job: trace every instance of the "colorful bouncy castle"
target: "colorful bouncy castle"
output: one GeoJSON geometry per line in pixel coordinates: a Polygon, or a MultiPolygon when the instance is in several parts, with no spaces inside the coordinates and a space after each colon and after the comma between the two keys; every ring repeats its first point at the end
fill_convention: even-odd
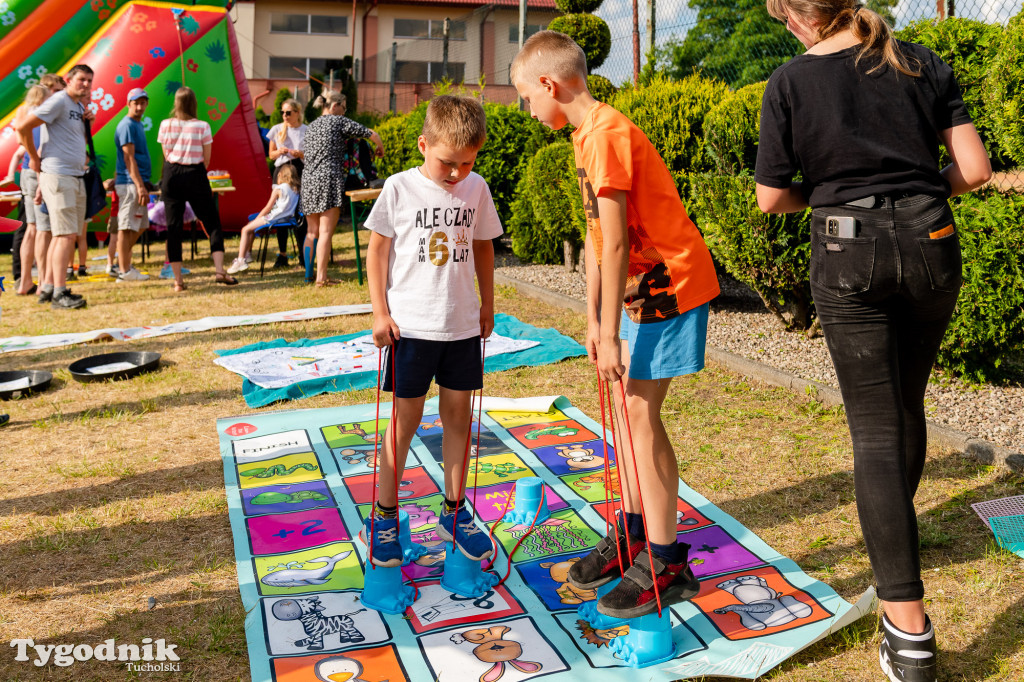
{"type": "MultiPolygon", "coordinates": [[[[143,120],[153,164],[153,181],[158,183],[162,167],[162,152],[156,138],[161,120],[170,116],[175,91],[183,84],[195,90],[199,103],[199,118],[210,122],[213,134],[212,169],[229,171],[237,191],[222,195],[220,206],[225,228],[239,230],[248,214],[258,209],[270,194],[270,179],[251,100],[244,75],[229,10],[232,0],[195,0],[194,5],[140,0],[0,0],[0,74],[6,74],[0,81],[0,166],[5,170],[19,143],[11,123],[27,89],[46,73],[64,73],[77,63],[86,63],[96,71],[89,107],[96,115],[92,130],[102,177],[113,177],[115,168],[114,134],[117,123],[127,114],[126,97],[131,88],[143,87],[151,100],[143,120]]],[[[95,221],[106,223],[106,210],[95,221]]]]}

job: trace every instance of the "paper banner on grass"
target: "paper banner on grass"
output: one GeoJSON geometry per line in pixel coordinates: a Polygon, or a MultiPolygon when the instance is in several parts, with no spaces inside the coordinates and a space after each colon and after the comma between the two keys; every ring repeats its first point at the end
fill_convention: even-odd
{"type": "Polygon", "coordinates": [[[208,331],[214,329],[316,319],[344,315],[365,314],[373,312],[369,304],[357,304],[292,310],[258,315],[214,316],[188,321],[182,321],[164,325],[127,328],[108,328],[78,333],[68,333],[34,336],[11,337],[0,339],[0,353],[41,349],[73,345],[99,340],[129,341],[172,334],[208,331]]]}

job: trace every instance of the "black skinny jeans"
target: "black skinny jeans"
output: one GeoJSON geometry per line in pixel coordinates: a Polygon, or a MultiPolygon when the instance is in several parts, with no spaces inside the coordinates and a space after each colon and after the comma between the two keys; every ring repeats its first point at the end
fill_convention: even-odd
{"type": "Polygon", "coordinates": [[[920,574],[918,527],[913,501],[922,473],[926,455],[925,388],[942,338],[950,320],[962,281],[960,245],[955,230],[942,230],[954,222],[946,200],[922,195],[898,199],[886,198],[871,209],[846,206],[817,208],[812,213],[811,289],[841,389],[853,444],[855,487],[858,512],[880,599],[888,601],[916,601],[925,596],[920,574]],[[856,238],[842,238],[826,235],[826,215],[856,217],[859,227],[856,238]]]}
{"type": "Polygon", "coordinates": [[[167,226],[167,256],[169,262],[182,262],[182,244],[185,204],[187,200],[196,216],[203,224],[209,236],[211,252],[224,252],[223,232],[218,210],[212,193],[204,164],[185,165],[167,162],[164,166],[161,187],[165,207],[167,226]]]}

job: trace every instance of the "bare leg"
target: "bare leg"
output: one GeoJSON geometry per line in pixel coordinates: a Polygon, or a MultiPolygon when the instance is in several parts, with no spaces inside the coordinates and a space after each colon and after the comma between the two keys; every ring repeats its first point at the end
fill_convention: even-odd
{"type": "Polygon", "coordinates": [[[332,239],[340,214],[340,208],[333,208],[319,215],[319,241],[317,245],[317,267],[316,282],[324,282],[328,280],[327,272],[332,246],[332,239]]]}
{"type": "MultiPolygon", "coordinates": [[[[88,262],[87,245],[87,234],[88,222],[84,222],[78,237],[78,247],[79,265],[84,265],[88,262]]],[[[71,254],[72,260],[69,266],[74,267],[73,257],[74,253],[71,254]]]]}
{"type": "Polygon", "coordinates": [[[54,288],[58,289],[66,286],[67,277],[66,264],[74,256],[76,235],[72,234],[53,237],[49,251],[49,262],[54,288]]]}
{"type": "Polygon", "coordinates": [[[897,628],[909,634],[916,634],[923,633],[926,627],[925,618],[925,612],[923,600],[900,602],[880,601],[889,622],[897,628]]]}
{"type": "MultiPolygon", "coordinates": [[[[21,279],[18,293],[26,294],[31,287],[33,283],[31,272],[35,253],[36,229],[36,224],[28,223],[21,245],[19,257],[21,261],[21,279]]],[[[42,270],[40,267],[39,277],[41,278],[42,274],[42,270]]]]}
{"type": "Polygon", "coordinates": [[[238,258],[244,258],[246,254],[250,252],[254,239],[255,232],[258,226],[257,221],[252,221],[245,226],[241,231],[238,258]]]}
{"type": "Polygon", "coordinates": [[[51,232],[47,231],[43,232],[37,231],[35,242],[35,258],[38,274],[38,283],[40,287],[44,284],[48,283],[52,284],[52,279],[50,275],[48,261],[48,251],[51,241],[51,232]]]}
{"type": "Polygon", "coordinates": [[[216,274],[221,275],[225,275],[226,273],[223,265],[224,259],[224,251],[216,251],[211,254],[215,269],[216,274]]]}
{"type": "Polygon", "coordinates": [[[383,454],[379,463],[379,486],[378,501],[382,506],[393,507],[397,505],[397,492],[395,488],[396,475],[399,480],[403,474],[410,444],[422,417],[426,395],[416,398],[395,398],[395,419],[390,422],[384,435],[383,454]],[[397,441],[396,450],[392,449],[392,438],[397,441]],[[397,459],[397,475],[394,463],[397,459]],[[397,458],[392,453],[397,452],[397,458]]]}
{"type": "Polygon", "coordinates": [[[173,273],[175,287],[179,288],[183,288],[184,284],[182,276],[182,264],[181,260],[176,262],[169,262],[173,273]]]}
{"type": "Polygon", "coordinates": [[[119,268],[122,273],[128,272],[132,267],[132,251],[134,246],[141,234],[141,231],[127,230],[119,230],[117,234],[117,250],[118,254],[119,268]]]}
{"type": "Polygon", "coordinates": [[[466,463],[472,419],[471,406],[472,391],[462,391],[439,387],[439,411],[443,428],[442,449],[444,468],[445,495],[450,500],[459,500],[466,491],[466,463]]]}
{"type": "Polygon", "coordinates": [[[116,226],[116,217],[112,228],[108,223],[108,229],[111,230],[108,234],[107,247],[107,268],[110,269],[118,260],[118,255],[120,247],[121,235],[120,231],[116,226]]]}
{"type": "MultiPolygon", "coordinates": [[[[617,435],[620,446],[620,481],[625,489],[624,502],[627,511],[645,515],[649,542],[659,544],[670,544],[676,540],[676,503],[678,492],[678,470],[673,449],[660,417],[661,409],[672,379],[652,380],[641,380],[626,378],[625,393],[628,423],[622,411],[622,389],[618,383],[611,384],[617,415],[617,435]],[[630,447],[631,440],[639,476],[639,485],[643,493],[643,509],[636,489],[638,472],[634,470],[630,447]]],[[[628,378],[628,353],[624,341],[622,356],[628,378]]]]}

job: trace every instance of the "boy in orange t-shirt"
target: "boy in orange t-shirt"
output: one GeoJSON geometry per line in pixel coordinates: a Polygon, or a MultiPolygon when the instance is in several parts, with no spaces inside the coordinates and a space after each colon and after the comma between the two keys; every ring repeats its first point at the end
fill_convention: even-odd
{"type": "Polygon", "coordinates": [[[604,538],[590,554],[572,566],[567,580],[579,589],[594,589],[620,576],[619,557],[630,566],[621,582],[597,602],[600,613],[619,618],[637,617],[658,610],[655,585],[663,606],[694,597],[700,586],[688,565],[688,544],[677,541],[676,510],[679,468],[659,413],[672,378],[703,369],[709,301],[720,293],[712,261],[702,237],[687,215],[667,167],[650,141],[626,116],[591,97],[586,84],[586,60],[582,49],[565,34],[543,30],[530,38],[512,63],[512,81],[534,117],[556,131],[568,123],[576,128],[572,136],[588,228],[585,247],[587,267],[588,319],[586,347],[602,378],[613,384],[625,376],[625,406],[631,438],[626,436],[620,387],[612,386],[623,442],[618,462],[625,515],[616,525],[616,538],[604,538]],[[637,481],[644,497],[641,509],[637,481]]]}

